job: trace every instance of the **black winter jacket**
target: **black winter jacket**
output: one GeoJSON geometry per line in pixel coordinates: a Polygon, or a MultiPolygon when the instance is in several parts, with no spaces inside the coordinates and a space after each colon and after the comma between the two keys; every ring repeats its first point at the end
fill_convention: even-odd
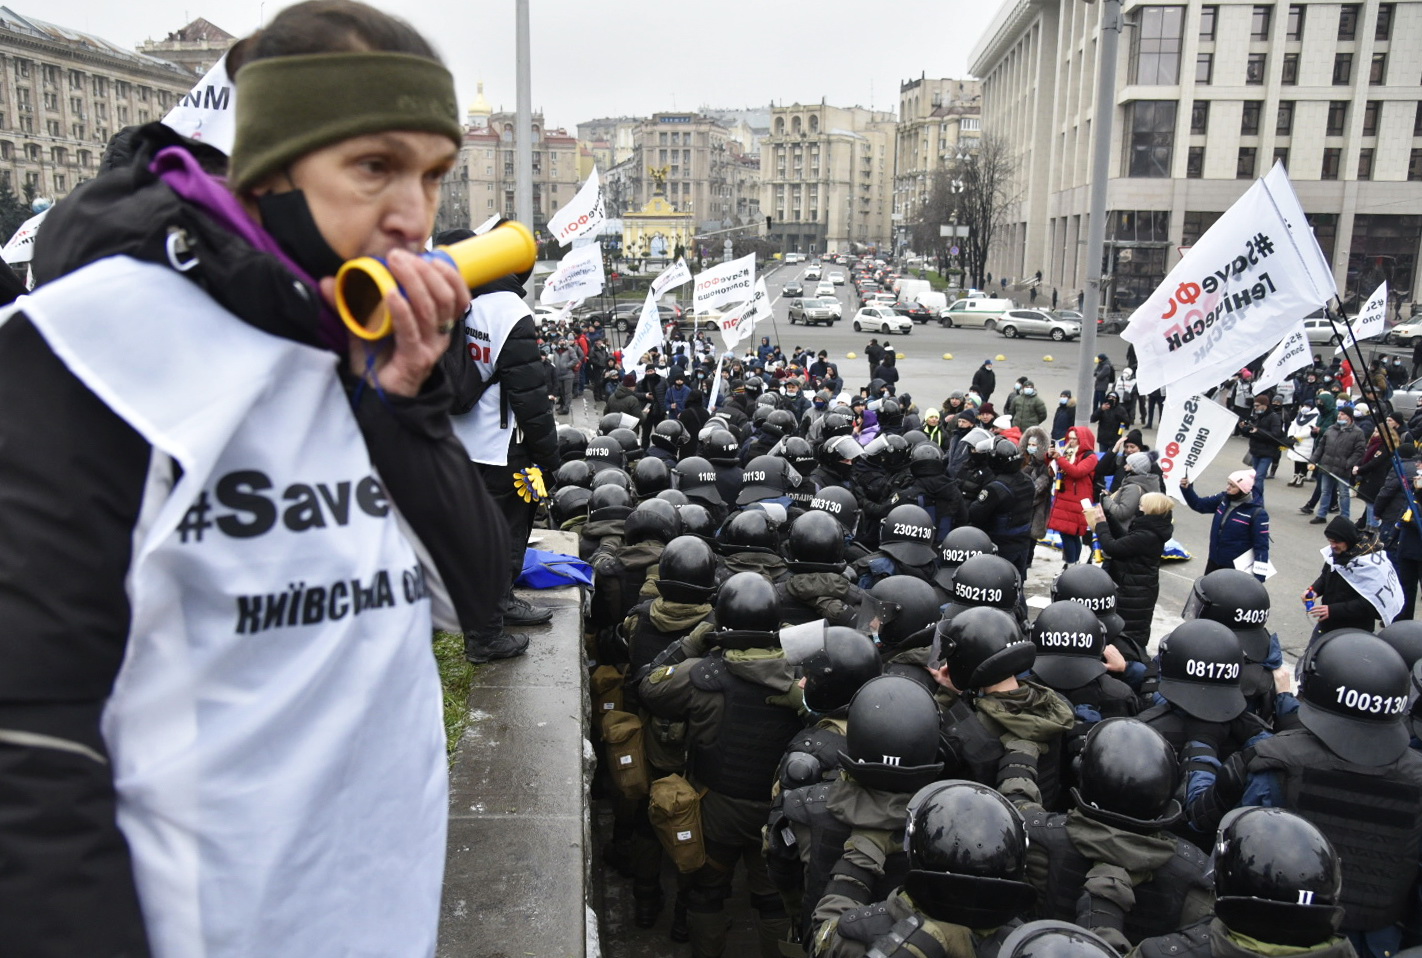
{"type": "Polygon", "coordinates": [[[1139,514],[1124,529],[1108,520],[1096,524],[1095,531],[1102,550],[1107,557],[1105,568],[1118,587],[1117,610],[1125,622],[1124,636],[1133,640],[1143,651],[1150,641],[1152,620],[1159,593],[1159,569],[1164,546],[1173,534],[1173,524],[1169,514],[1153,515],[1139,514]]]}

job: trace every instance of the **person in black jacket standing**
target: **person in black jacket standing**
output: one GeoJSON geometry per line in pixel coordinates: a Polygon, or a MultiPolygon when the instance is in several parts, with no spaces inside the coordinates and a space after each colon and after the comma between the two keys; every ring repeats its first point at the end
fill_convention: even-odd
{"type": "Polygon", "coordinates": [[[1261,393],[1253,397],[1253,414],[1249,423],[1242,428],[1249,436],[1249,450],[1256,477],[1255,485],[1260,503],[1264,501],[1264,484],[1272,466],[1276,468],[1280,452],[1280,441],[1283,431],[1280,415],[1272,409],[1269,394],[1261,393]]]}
{"type": "Polygon", "coordinates": [[[1174,501],[1164,494],[1152,492],[1141,496],[1139,513],[1124,527],[1108,518],[1099,505],[1086,516],[1097,536],[1102,551],[1107,558],[1105,568],[1118,588],[1117,609],[1125,623],[1121,638],[1129,640],[1139,653],[1131,658],[1146,662],[1145,651],[1150,641],[1153,616],[1159,593],[1159,570],[1163,548],[1173,534],[1172,512],[1174,501]]]}
{"type": "Polygon", "coordinates": [[[991,359],[985,359],[980,367],[975,371],[971,384],[972,389],[977,393],[982,404],[989,402],[995,389],[996,379],[991,359]]]}

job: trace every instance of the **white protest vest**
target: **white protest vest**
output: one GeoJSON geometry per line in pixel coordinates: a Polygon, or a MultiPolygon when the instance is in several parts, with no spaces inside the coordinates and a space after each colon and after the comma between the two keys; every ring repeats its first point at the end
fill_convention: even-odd
{"type": "Polygon", "coordinates": [[[260,332],[223,310],[191,282],[167,268],[116,257],[97,262],[16,302],[68,368],[156,449],[127,581],[132,617],[126,653],[102,721],[118,794],[118,820],[129,844],[153,954],[159,958],[228,958],[232,956],[425,956],[434,954],[445,850],[447,778],[439,680],[431,651],[431,606],[422,569],[382,489],[336,372],[336,355],[260,332]],[[169,456],[182,466],[182,476],[169,491],[169,456]]]}
{"type": "MultiPolygon", "coordinates": [[[[470,357],[486,383],[493,374],[504,345],[517,322],[532,313],[525,302],[513,292],[497,291],[477,296],[472,300],[463,320],[470,357]]],[[[510,442],[516,425],[511,412],[507,418],[507,427],[502,426],[502,385],[496,382],[485,389],[478,403],[466,414],[451,417],[455,434],[459,437],[474,462],[502,466],[507,464],[510,442]]]]}

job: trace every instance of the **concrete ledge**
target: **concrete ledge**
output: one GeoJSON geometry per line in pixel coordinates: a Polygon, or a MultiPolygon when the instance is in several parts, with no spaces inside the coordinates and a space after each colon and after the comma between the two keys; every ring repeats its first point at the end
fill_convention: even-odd
{"type": "MultiPolygon", "coordinates": [[[[484,665],[476,675],[469,702],[471,721],[459,745],[451,775],[449,835],[439,946],[439,958],[505,958],[528,955],[574,958],[597,954],[595,925],[588,922],[590,838],[588,798],[593,756],[587,741],[588,698],[582,638],[582,591],[570,588],[522,592],[524,597],[555,610],[551,624],[530,629],[530,649],[523,657],[484,665]]],[[[577,537],[569,533],[535,531],[532,544],[543,549],[577,555],[577,537]]]]}

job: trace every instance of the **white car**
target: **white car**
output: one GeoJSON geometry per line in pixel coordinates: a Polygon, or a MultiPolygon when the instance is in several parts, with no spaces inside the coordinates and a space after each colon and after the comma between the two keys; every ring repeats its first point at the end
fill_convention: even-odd
{"type": "Polygon", "coordinates": [[[822,271],[820,266],[816,265],[812,265],[806,269],[803,278],[806,281],[819,281],[822,277],[822,271]]]}
{"type": "Polygon", "coordinates": [[[847,282],[845,275],[842,271],[836,270],[829,273],[828,280],[834,285],[843,285],[847,282]]]}
{"type": "Polygon", "coordinates": [[[794,253],[785,253],[782,261],[787,264],[795,264],[801,262],[803,258],[802,254],[794,253]]]}
{"type": "Polygon", "coordinates": [[[815,296],[820,297],[836,297],[836,292],[834,284],[828,281],[821,281],[817,284],[815,296]]]}
{"type": "Polygon", "coordinates": [[[853,319],[853,328],[855,332],[874,331],[885,333],[894,333],[911,334],[914,324],[910,318],[899,314],[889,306],[865,306],[858,310],[853,319]]]}
{"type": "Polygon", "coordinates": [[[834,296],[821,298],[821,303],[832,312],[835,319],[838,320],[842,318],[842,305],[839,299],[834,296]]]}
{"type": "MultiPolygon", "coordinates": [[[[1336,320],[1332,322],[1326,317],[1311,317],[1305,319],[1304,323],[1308,342],[1314,345],[1338,345],[1347,334],[1351,324],[1342,320],[1336,320]]],[[[1367,339],[1375,339],[1376,335],[1367,339]]]]}
{"type": "Polygon", "coordinates": [[[1392,327],[1384,341],[1391,344],[1406,345],[1412,345],[1417,338],[1422,336],[1422,320],[1413,320],[1408,322],[1398,324],[1392,327]]]}
{"type": "Polygon", "coordinates": [[[1043,310],[1031,309],[1013,309],[1004,313],[999,321],[998,328],[1002,335],[1007,338],[1034,336],[1045,336],[1059,342],[1078,338],[1082,332],[1080,323],[1060,319],[1043,310]]]}

